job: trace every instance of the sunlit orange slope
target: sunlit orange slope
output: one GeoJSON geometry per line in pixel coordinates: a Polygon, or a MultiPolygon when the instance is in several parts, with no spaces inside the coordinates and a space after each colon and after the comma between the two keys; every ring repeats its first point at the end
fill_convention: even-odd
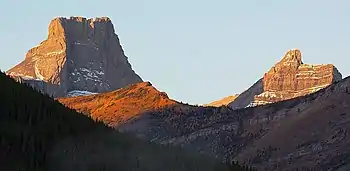
{"type": "Polygon", "coordinates": [[[59,98],[58,101],[62,103],[68,107],[75,109],[80,112],[90,115],[92,118],[100,120],[111,126],[114,126],[120,123],[124,122],[145,112],[179,104],[175,101],[169,98],[166,93],[158,91],[156,88],[154,88],[150,82],[143,82],[141,83],[133,84],[127,87],[110,92],[106,93],[92,95],[86,96],[70,97],[66,98],[59,98]]]}

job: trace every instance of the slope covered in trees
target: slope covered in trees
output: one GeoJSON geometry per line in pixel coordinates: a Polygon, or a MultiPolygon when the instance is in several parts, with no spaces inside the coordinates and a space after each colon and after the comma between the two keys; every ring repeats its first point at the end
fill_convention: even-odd
{"type": "Polygon", "coordinates": [[[90,118],[65,107],[50,97],[40,93],[26,85],[18,83],[8,77],[4,74],[0,72],[0,170],[14,170],[27,171],[31,170],[40,171],[73,171],[102,170],[106,171],[111,170],[196,170],[218,170],[222,171],[229,170],[249,170],[234,164],[230,166],[217,163],[216,161],[206,157],[188,153],[181,150],[166,146],[159,146],[139,140],[127,134],[117,132],[101,123],[94,121],[90,118]]]}

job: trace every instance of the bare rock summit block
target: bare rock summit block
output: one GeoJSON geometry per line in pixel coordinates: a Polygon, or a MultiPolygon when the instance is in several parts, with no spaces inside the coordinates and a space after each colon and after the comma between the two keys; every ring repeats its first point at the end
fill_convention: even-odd
{"type": "Polygon", "coordinates": [[[56,97],[63,97],[68,95],[73,91],[80,91],[97,93],[110,91],[127,86],[127,85],[142,82],[142,80],[133,70],[124,53],[111,21],[108,17],[95,18],[73,17],[68,18],[58,17],[50,21],[47,39],[42,42],[37,46],[30,49],[26,55],[25,60],[5,73],[11,76],[18,78],[25,82],[28,80],[35,80],[44,82],[50,85],[49,88],[44,89],[34,86],[43,92],[56,97]]]}
{"type": "Polygon", "coordinates": [[[304,64],[302,61],[302,52],[298,49],[292,49],[287,51],[282,60],[273,66],[268,72],[264,74],[263,78],[237,97],[234,101],[229,104],[230,107],[235,108],[242,108],[252,106],[262,105],[270,103],[273,103],[306,95],[317,91],[333,83],[342,79],[342,75],[334,65],[330,64],[324,64],[316,65],[304,64]]]}

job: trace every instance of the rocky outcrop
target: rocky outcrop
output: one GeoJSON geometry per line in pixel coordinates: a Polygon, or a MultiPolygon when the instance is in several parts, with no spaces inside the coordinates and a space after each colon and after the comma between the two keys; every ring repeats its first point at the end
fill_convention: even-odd
{"type": "MultiPolygon", "coordinates": [[[[315,65],[303,64],[302,59],[302,55],[299,49],[292,49],[287,52],[281,61],[274,66],[265,74],[261,81],[262,82],[258,81],[258,85],[256,84],[247,90],[247,91],[252,93],[242,93],[241,98],[240,96],[236,99],[238,100],[245,96],[244,99],[253,99],[248,106],[252,106],[261,105],[269,103],[273,103],[297,97],[306,95],[317,91],[333,83],[342,79],[342,75],[340,73],[334,65],[330,64],[315,65]]],[[[247,104],[246,101],[235,101],[228,105],[233,108],[239,108],[246,107],[247,104]]]]}
{"type": "Polygon", "coordinates": [[[125,55],[115,31],[111,20],[107,17],[88,19],[81,17],[75,17],[67,18],[59,17],[52,20],[49,26],[47,39],[42,42],[37,46],[29,50],[24,61],[14,67],[5,73],[14,77],[18,76],[27,78],[23,80],[36,79],[48,84],[56,85],[57,89],[48,89],[44,91],[49,94],[58,97],[66,96],[70,91],[104,92],[114,90],[125,86],[134,83],[142,82],[142,80],[133,70],[125,55]]]}
{"type": "Polygon", "coordinates": [[[205,104],[202,106],[211,106],[216,107],[225,106],[232,102],[233,101],[238,97],[238,94],[234,94],[236,95],[228,96],[226,97],[216,101],[211,102],[211,103],[205,104]]]}

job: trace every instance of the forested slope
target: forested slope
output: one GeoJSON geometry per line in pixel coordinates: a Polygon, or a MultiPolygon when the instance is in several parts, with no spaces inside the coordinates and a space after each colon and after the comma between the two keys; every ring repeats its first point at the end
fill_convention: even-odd
{"type": "Polygon", "coordinates": [[[68,171],[103,170],[107,171],[112,170],[150,170],[154,171],[175,170],[218,170],[222,171],[227,170],[249,170],[235,165],[228,166],[220,164],[214,160],[194,154],[187,153],[181,150],[166,146],[159,146],[139,140],[127,134],[117,132],[101,123],[94,121],[90,118],[65,107],[53,99],[40,93],[26,85],[18,83],[0,72],[0,170],[47,171],[59,171],[63,170],[68,171]]]}

